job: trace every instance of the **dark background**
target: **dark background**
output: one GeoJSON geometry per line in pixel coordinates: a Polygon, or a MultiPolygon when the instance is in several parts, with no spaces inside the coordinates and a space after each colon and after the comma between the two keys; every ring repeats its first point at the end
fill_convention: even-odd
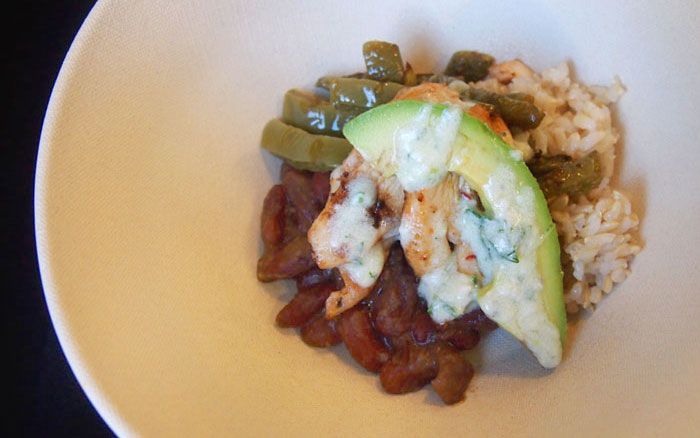
{"type": "Polygon", "coordinates": [[[91,0],[17,2],[3,14],[3,30],[13,29],[4,40],[5,49],[2,53],[2,68],[11,78],[4,80],[3,104],[2,163],[6,168],[1,174],[3,198],[1,217],[3,221],[2,248],[7,251],[2,261],[9,276],[3,288],[10,296],[9,305],[3,305],[5,333],[9,333],[11,348],[4,351],[5,362],[10,364],[12,373],[4,373],[11,389],[2,392],[8,397],[6,405],[10,407],[9,421],[2,420],[3,436],[112,436],[111,432],[87,399],[72,373],[62,352],[49,318],[41,287],[34,239],[33,202],[34,171],[41,125],[52,87],[66,53],[81,24],[95,2],[91,0]]]}

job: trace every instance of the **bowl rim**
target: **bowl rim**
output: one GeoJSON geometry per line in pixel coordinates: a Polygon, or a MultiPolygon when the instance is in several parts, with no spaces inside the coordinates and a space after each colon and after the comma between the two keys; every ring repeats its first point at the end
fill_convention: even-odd
{"type": "Polygon", "coordinates": [[[47,205],[50,193],[49,180],[49,171],[56,157],[58,132],[62,114],[67,110],[68,99],[82,68],[83,50],[100,31],[106,16],[115,3],[109,0],[97,0],[79,28],[65,56],[51,92],[42,124],[36,161],[33,201],[34,217],[34,235],[42,289],[50,318],[62,350],[75,377],[90,402],[107,425],[116,434],[130,436],[139,434],[110,400],[109,395],[95,377],[93,371],[85,360],[85,355],[72,333],[69,314],[60,297],[59,288],[56,286],[48,223],[52,215],[47,205]]]}
{"type": "Polygon", "coordinates": [[[55,285],[47,227],[50,214],[46,207],[48,187],[47,170],[50,166],[52,153],[55,149],[54,143],[58,117],[63,110],[67,92],[76,73],[79,69],[79,60],[83,48],[93,36],[110,4],[110,0],[97,0],[81,24],[63,60],[51,92],[42,124],[39,140],[34,177],[33,200],[34,222],[34,233],[41,285],[50,320],[58,339],[60,346],[75,377],[90,402],[113,433],[119,436],[135,434],[123,417],[118,414],[88,369],[84,366],[79,347],[72,337],[66,319],[66,314],[60,304],[59,293],[55,285]]]}

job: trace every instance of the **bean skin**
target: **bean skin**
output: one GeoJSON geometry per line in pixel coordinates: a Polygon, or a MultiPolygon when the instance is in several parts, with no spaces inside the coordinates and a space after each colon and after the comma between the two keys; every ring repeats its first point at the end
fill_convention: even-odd
{"type": "Polygon", "coordinates": [[[322,310],[300,329],[300,334],[303,341],[310,346],[320,348],[327,348],[338,344],[342,341],[336,327],[337,319],[325,319],[325,312],[322,310]]]}
{"type": "Polygon", "coordinates": [[[425,308],[425,303],[421,302],[415,313],[413,323],[412,332],[412,336],[415,342],[419,344],[427,344],[433,342],[436,338],[437,326],[427,312],[425,308]]]}
{"type": "Polygon", "coordinates": [[[419,346],[409,342],[397,350],[383,367],[380,374],[380,380],[383,387],[388,393],[395,394],[399,394],[417,391],[436,377],[438,370],[436,358],[434,353],[430,347],[426,346],[419,346]]]}
{"type": "Polygon", "coordinates": [[[343,342],[355,361],[370,372],[379,373],[380,382],[387,393],[398,394],[416,391],[429,383],[447,405],[461,401],[474,372],[471,366],[458,351],[472,348],[477,344],[482,333],[496,326],[478,309],[442,325],[436,324],[427,313],[425,302],[417,296],[417,280],[398,243],[393,247],[372,294],[355,307],[332,319],[326,319],[324,304],[331,291],[343,289],[343,282],[337,269],[322,270],[316,266],[306,235],[308,228],[323,207],[329,195],[329,173],[302,171],[284,163],[281,170],[282,183],[273,187],[265,198],[261,220],[261,232],[266,251],[258,263],[258,277],[262,282],[294,277],[298,292],[278,313],[276,320],[279,327],[298,327],[301,340],[311,347],[326,348],[343,342]]]}
{"type": "Polygon", "coordinates": [[[461,354],[451,347],[444,345],[438,345],[435,349],[435,353],[437,358],[438,368],[437,376],[431,382],[432,387],[445,404],[454,404],[459,402],[464,399],[464,395],[471,379],[473,378],[474,371],[471,365],[461,354]]]}
{"type": "Polygon", "coordinates": [[[257,266],[257,275],[259,280],[265,282],[294,277],[308,270],[314,266],[310,244],[306,241],[306,237],[300,232],[296,223],[296,218],[288,203],[285,190],[282,185],[276,185],[268,193],[263,204],[263,210],[261,216],[261,233],[265,249],[263,256],[259,260],[257,266]]]}
{"type": "Polygon", "coordinates": [[[469,350],[475,348],[480,339],[480,334],[476,329],[469,328],[450,326],[440,331],[438,338],[449,343],[458,350],[462,351],[465,350],[469,350]]]}
{"type": "Polygon", "coordinates": [[[356,306],[343,313],[340,319],[337,327],[341,338],[353,358],[362,366],[367,370],[375,373],[380,371],[382,367],[388,360],[390,356],[390,352],[386,346],[381,342],[372,326],[369,314],[366,308],[356,306]]]}
{"type": "Polygon", "coordinates": [[[496,324],[487,317],[481,309],[476,309],[453,320],[439,326],[438,329],[437,338],[447,342],[460,351],[474,349],[480,340],[482,332],[486,332],[495,328],[496,324]]]}
{"type": "Polygon", "coordinates": [[[259,281],[264,282],[268,282],[283,279],[292,278],[307,271],[316,265],[313,259],[311,247],[305,236],[298,236],[280,248],[275,250],[266,252],[258,262],[257,267],[257,276],[259,281]]]}
{"type": "Polygon", "coordinates": [[[483,311],[479,308],[477,308],[452,321],[462,326],[470,327],[475,329],[482,333],[496,329],[498,327],[496,323],[489,319],[483,311]]]}
{"type": "Polygon", "coordinates": [[[323,207],[323,203],[319,203],[314,194],[311,175],[307,172],[300,171],[290,167],[283,171],[282,182],[288,202],[293,208],[296,215],[297,223],[301,232],[305,234],[323,207]]]}
{"type": "Polygon", "coordinates": [[[276,318],[277,324],[281,327],[300,327],[307,323],[310,319],[324,307],[325,302],[329,295],[334,289],[333,283],[320,283],[298,291],[294,298],[281,309],[276,318]]]}
{"type": "Polygon", "coordinates": [[[329,269],[323,270],[314,265],[311,269],[296,277],[296,285],[299,290],[311,287],[323,283],[329,283],[333,284],[334,290],[338,290],[342,289],[343,285],[342,279],[337,269],[329,269]]]}
{"type": "Polygon", "coordinates": [[[283,185],[275,185],[270,190],[266,196],[263,203],[263,207],[261,215],[261,234],[266,250],[272,248],[281,243],[284,237],[284,212],[286,200],[283,185]]]}
{"type": "Polygon", "coordinates": [[[448,342],[454,347],[459,350],[468,350],[476,347],[480,339],[480,334],[475,324],[470,320],[465,320],[458,318],[439,326],[437,338],[441,340],[448,342]]]}
{"type": "Polygon", "coordinates": [[[384,269],[378,281],[372,307],[372,315],[375,327],[382,335],[389,337],[397,336],[411,329],[414,310],[418,301],[416,279],[403,254],[400,245],[394,245],[384,269]]]}
{"type": "Polygon", "coordinates": [[[312,177],[312,184],[313,192],[316,198],[316,201],[322,210],[329,196],[330,188],[330,172],[315,172],[312,177]]]}

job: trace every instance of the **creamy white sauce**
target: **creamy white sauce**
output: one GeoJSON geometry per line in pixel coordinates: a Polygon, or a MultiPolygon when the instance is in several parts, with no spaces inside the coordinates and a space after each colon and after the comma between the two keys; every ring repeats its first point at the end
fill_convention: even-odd
{"type": "Polygon", "coordinates": [[[484,278],[484,284],[492,282],[495,264],[504,260],[516,264],[518,260],[516,248],[522,237],[523,231],[518,228],[512,228],[505,221],[487,217],[464,202],[460,202],[453,221],[460,234],[460,238],[464,243],[468,244],[476,256],[479,268],[484,278]]]}
{"type": "Polygon", "coordinates": [[[443,323],[464,314],[476,297],[476,277],[463,274],[457,271],[456,255],[452,252],[446,264],[429,272],[421,277],[418,289],[418,294],[425,299],[428,306],[428,311],[432,319],[438,323],[443,323]]]}
{"type": "Polygon", "coordinates": [[[409,124],[401,127],[396,131],[394,139],[394,159],[396,166],[396,174],[404,189],[411,192],[434,186],[441,181],[447,175],[447,165],[462,117],[462,110],[457,107],[449,107],[441,113],[440,117],[432,117],[432,105],[426,105],[420,111],[418,117],[409,124]]]}
{"type": "Polygon", "coordinates": [[[480,300],[481,308],[488,316],[524,342],[544,367],[554,367],[560,362],[562,353],[559,331],[548,318],[541,293],[543,285],[537,268],[537,250],[542,240],[542,231],[537,228],[535,216],[534,193],[530,187],[519,187],[513,172],[505,166],[499,166],[483,187],[486,196],[492,200],[493,219],[502,221],[510,226],[509,238],[518,240],[517,254],[518,262],[513,262],[505,258],[493,258],[491,267],[493,278],[488,291],[480,300]]]}
{"type": "Polygon", "coordinates": [[[522,151],[517,149],[514,149],[510,151],[510,157],[517,161],[523,161],[524,156],[522,151]]]}
{"type": "Polygon", "coordinates": [[[376,281],[383,268],[386,256],[385,251],[381,243],[377,243],[370,248],[362,257],[345,264],[342,267],[354,282],[360,286],[367,288],[372,286],[376,281]]]}
{"type": "Polygon", "coordinates": [[[375,204],[377,197],[377,190],[374,183],[369,177],[359,176],[346,184],[347,196],[343,201],[335,206],[334,213],[329,220],[330,247],[335,251],[344,251],[348,260],[354,262],[362,259],[374,244],[377,237],[377,231],[373,225],[373,219],[368,212],[368,208],[375,204]]]}
{"type": "MultiPolygon", "coordinates": [[[[543,235],[536,222],[534,192],[529,186],[521,187],[514,172],[505,164],[496,168],[483,188],[484,199],[490,200],[489,216],[476,210],[474,200],[462,199],[453,213],[452,226],[457,229],[460,240],[474,251],[483,279],[481,286],[485,292],[479,299],[482,310],[493,320],[524,342],[544,367],[554,367],[560,362],[562,353],[559,331],[548,318],[541,293],[543,285],[537,266],[537,251],[543,235]]],[[[432,107],[426,104],[414,121],[396,130],[391,166],[404,189],[411,192],[431,187],[441,182],[446,176],[462,113],[459,107],[449,107],[438,117],[432,116],[432,107]]],[[[348,184],[348,198],[336,210],[331,222],[333,247],[344,247],[351,261],[344,265],[354,281],[361,285],[372,285],[383,266],[385,254],[379,244],[375,245],[376,231],[366,209],[376,201],[376,188],[369,178],[360,177],[348,184]]],[[[477,277],[459,272],[455,253],[451,253],[446,264],[432,270],[421,277],[417,293],[426,300],[433,321],[442,323],[460,316],[473,307],[480,287],[477,277]]],[[[410,236],[406,229],[400,228],[402,245],[410,236]]],[[[511,158],[522,159],[522,155],[514,151],[511,158]]],[[[445,234],[444,228],[436,227],[441,236],[445,234]]]]}

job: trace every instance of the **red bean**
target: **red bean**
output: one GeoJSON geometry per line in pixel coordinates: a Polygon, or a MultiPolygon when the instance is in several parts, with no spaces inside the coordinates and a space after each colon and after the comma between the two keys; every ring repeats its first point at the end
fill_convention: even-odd
{"type": "Polygon", "coordinates": [[[307,271],[316,265],[313,259],[311,247],[305,236],[298,236],[280,248],[266,252],[258,262],[257,267],[257,271],[258,281],[267,282],[281,279],[292,278],[307,271]]]}
{"type": "Polygon", "coordinates": [[[316,198],[311,175],[307,172],[300,171],[295,169],[286,169],[282,175],[282,184],[284,187],[288,202],[293,208],[300,231],[306,233],[315,219],[323,208],[323,203],[319,203],[316,198]]]}
{"type": "Polygon", "coordinates": [[[480,339],[480,335],[478,330],[472,326],[461,323],[459,320],[453,320],[444,324],[439,327],[438,338],[449,343],[458,350],[468,350],[476,347],[480,339]]]}
{"type": "Polygon", "coordinates": [[[472,349],[476,347],[480,339],[480,335],[477,330],[466,328],[468,329],[459,329],[449,330],[440,334],[439,338],[445,340],[458,350],[463,351],[472,349]]]}
{"type": "Polygon", "coordinates": [[[330,188],[330,178],[329,180],[330,172],[317,172],[313,173],[312,180],[312,185],[317,202],[320,206],[324,206],[329,196],[330,188]]]}
{"type": "Polygon", "coordinates": [[[281,309],[276,318],[277,324],[281,327],[300,327],[307,323],[317,312],[322,309],[327,298],[334,289],[334,285],[330,283],[320,283],[298,291],[294,298],[281,309]]]}
{"type": "Polygon", "coordinates": [[[284,242],[288,242],[299,236],[306,236],[306,232],[301,229],[298,223],[297,215],[294,207],[287,202],[285,206],[284,221],[284,242]]]}
{"type": "Polygon", "coordinates": [[[325,319],[325,311],[321,311],[305,325],[301,328],[300,333],[303,342],[313,347],[326,348],[340,343],[341,339],[337,331],[336,325],[337,319],[325,319]]]}
{"type": "MultiPolygon", "coordinates": [[[[285,164],[281,170],[282,184],[272,187],[265,199],[261,218],[261,232],[266,252],[258,262],[258,277],[262,282],[286,278],[296,278],[298,293],[277,315],[277,324],[283,327],[299,327],[302,340],[310,346],[324,348],[344,342],[352,357],[367,370],[380,373],[381,384],[387,392],[395,394],[415,391],[430,382],[436,392],[447,405],[461,401],[473,375],[472,365],[462,357],[458,350],[471,349],[479,342],[480,334],[496,326],[478,309],[440,326],[434,323],[427,312],[425,303],[417,297],[417,281],[399,245],[394,245],[373,294],[359,305],[331,320],[325,319],[324,304],[331,291],[339,290],[344,286],[337,270],[321,270],[314,264],[311,248],[306,238],[306,232],[323,207],[329,195],[329,174],[300,171],[285,164]]],[[[381,221],[382,205],[376,205],[377,220],[381,221]]],[[[335,195],[343,196],[342,190],[335,195]]]]}
{"type": "Polygon", "coordinates": [[[282,242],[283,238],[284,222],[284,211],[286,200],[283,185],[275,185],[270,190],[264,199],[261,217],[261,234],[266,250],[273,248],[277,245],[282,242]]]}
{"type": "Polygon", "coordinates": [[[416,343],[421,344],[425,344],[433,342],[436,338],[437,326],[427,312],[426,312],[424,304],[416,310],[413,321],[412,336],[416,343]]]}
{"type": "Polygon", "coordinates": [[[279,175],[279,179],[282,180],[287,172],[296,170],[284,160],[281,165],[279,175]]]}
{"type": "Polygon", "coordinates": [[[340,290],[343,286],[343,282],[337,269],[329,269],[323,270],[315,266],[313,268],[297,277],[296,282],[297,288],[302,289],[307,288],[322,283],[331,283],[335,286],[335,290],[340,290]]]}
{"type": "Polygon", "coordinates": [[[468,350],[476,347],[480,339],[480,333],[494,328],[495,324],[485,315],[481,309],[476,309],[470,312],[444,324],[439,327],[438,339],[446,341],[459,350],[468,350]]]}
{"type": "Polygon", "coordinates": [[[436,358],[430,347],[424,346],[419,346],[412,343],[408,342],[394,353],[391,358],[383,367],[380,374],[380,380],[383,387],[388,393],[395,394],[399,394],[416,391],[431,381],[437,374],[438,370],[436,358]]]}
{"type": "Polygon", "coordinates": [[[476,329],[482,332],[493,330],[497,328],[497,324],[488,318],[484,312],[479,308],[477,308],[454,320],[456,322],[461,325],[471,327],[476,329]]]}
{"type": "Polygon", "coordinates": [[[402,251],[400,245],[394,245],[375,289],[375,295],[373,299],[372,310],[373,321],[377,330],[383,335],[389,337],[395,337],[411,329],[413,315],[418,300],[416,286],[416,279],[411,268],[407,264],[402,251]]]}
{"type": "Polygon", "coordinates": [[[362,366],[369,371],[378,373],[382,366],[389,359],[390,353],[386,346],[378,339],[377,335],[372,327],[369,313],[366,308],[356,306],[343,313],[337,325],[338,331],[342,340],[345,344],[352,357],[362,366]]]}
{"type": "Polygon", "coordinates": [[[434,349],[437,358],[438,368],[437,376],[431,382],[433,388],[445,404],[454,404],[464,399],[464,395],[471,379],[474,373],[472,366],[461,354],[451,347],[445,345],[441,345],[434,349]]]}

